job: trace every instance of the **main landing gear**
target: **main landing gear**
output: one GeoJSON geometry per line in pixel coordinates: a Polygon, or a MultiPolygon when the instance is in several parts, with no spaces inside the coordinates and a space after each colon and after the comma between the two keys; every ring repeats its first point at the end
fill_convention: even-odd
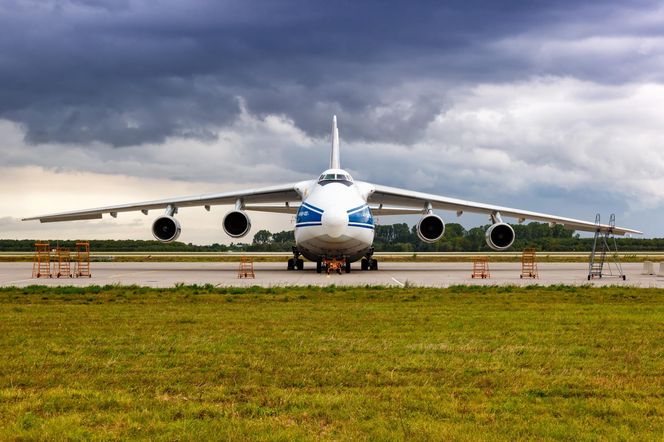
{"type": "Polygon", "coordinates": [[[372,248],[361,261],[361,269],[364,270],[378,270],[378,262],[377,260],[373,258],[373,255],[374,249],[372,248]]]}
{"type": "Polygon", "coordinates": [[[304,268],[304,260],[300,257],[300,253],[296,247],[293,247],[293,258],[288,259],[287,270],[303,270],[304,268]]]}
{"type": "MultiPolygon", "coordinates": [[[[344,273],[351,273],[352,269],[352,263],[350,258],[337,258],[319,257],[316,262],[316,272],[319,274],[324,272],[328,274],[335,272],[339,274],[344,273]]],[[[378,261],[373,258],[374,251],[372,247],[361,261],[361,270],[378,270],[378,261]]],[[[288,260],[288,270],[303,270],[303,260],[300,258],[300,254],[296,247],[293,247],[293,258],[288,260]]]]}

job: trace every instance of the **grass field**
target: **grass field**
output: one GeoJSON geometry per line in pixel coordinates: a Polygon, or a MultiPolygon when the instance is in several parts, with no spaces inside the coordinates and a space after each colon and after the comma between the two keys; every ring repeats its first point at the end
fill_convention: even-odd
{"type": "Polygon", "coordinates": [[[652,289],[565,287],[452,287],[448,289],[321,288],[225,289],[201,286],[166,289],[123,287],[0,289],[0,439],[311,440],[503,440],[526,439],[598,440],[662,440],[664,436],[664,292],[652,289]]]}

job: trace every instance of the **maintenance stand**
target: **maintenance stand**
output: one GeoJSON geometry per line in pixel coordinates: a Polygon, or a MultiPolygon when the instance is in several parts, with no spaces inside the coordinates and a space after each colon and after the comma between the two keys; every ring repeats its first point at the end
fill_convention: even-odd
{"type": "Polygon", "coordinates": [[[90,263],[90,247],[89,242],[85,241],[80,241],[76,243],[76,258],[74,275],[77,277],[86,277],[91,278],[90,263]]]}
{"type": "Polygon", "coordinates": [[[522,269],[520,277],[521,279],[526,278],[539,278],[536,257],[536,248],[528,248],[523,250],[522,255],[521,264],[522,262],[522,269]]]}
{"type": "Polygon", "coordinates": [[[238,272],[238,278],[255,278],[255,275],[253,265],[253,258],[247,257],[242,257],[239,265],[238,272]]]}
{"type": "Polygon", "coordinates": [[[35,278],[48,277],[52,277],[51,268],[51,257],[50,244],[47,242],[44,243],[38,242],[35,245],[35,252],[33,264],[32,277],[35,278]]]}
{"type": "Polygon", "coordinates": [[[484,279],[486,278],[490,278],[490,275],[488,261],[488,256],[479,256],[473,258],[473,272],[470,278],[480,278],[484,279]]]}
{"type": "Polygon", "coordinates": [[[604,232],[601,231],[600,222],[600,214],[598,213],[595,220],[596,229],[589,264],[588,281],[594,278],[611,277],[617,277],[626,280],[626,276],[624,273],[619,259],[616,239],[613,230],[615,227],[615,214],[610,215],[609,229],[604,232]],[[616,274],[613,273],[611,262],[606,260],[607,252],[613,259],[613,263],[616,268],[616,274]],[[604,273],[604,263],[607,263],[608,271],[608,275],[604,273]],[[610,244],[612,241],[613,247],[610,244]]]}

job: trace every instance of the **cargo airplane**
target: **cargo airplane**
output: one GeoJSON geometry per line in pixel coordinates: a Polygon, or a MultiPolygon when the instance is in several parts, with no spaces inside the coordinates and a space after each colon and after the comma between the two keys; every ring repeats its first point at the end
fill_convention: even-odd
{"type": "Polygon", "coordinates": [[[465,212],[487,214],[492,224],[486,231],[486,243],[496,251],[507,250],[515,241],[515,233],[512,227],[503,221],[503,217],[515,218],[520,222],[527,220],[541,221],[575,230],[609,232],[619,235],[630,233],[641,234],[636,230],[534,212],[468,201],[354,180],[352,176],[340,166],[339,134],[335,115],[332,126],[332,143],[329,167],[315,179],[262,188],[205,195],[166,199],[44,215],[23,219],[38,220],[43,223],[64,221],[100,219],[104,213],[116,217],[119,212],[141,211],[146,216],[150,210],[166,210],[153,222],[152,233],[156,239],[163,242],[175,241],[180,236],[181,226],[175,216],[180,208],[201,206],[208,210],[214,205],[235,205],[222,219],[222,229],[232,238],[242,238],[250,232],[251,224],[247,211],[295,214],[293,257],[288,260],[288,270],[303,270],[304,264],[302,257],[317,263],[318,273],[331,262],[341,263],[346,272],[351,272],[351,263],[361,260],[361,270],[377,270],[378,262],[373,256],[374,216],[389,215],[420,214],[416,230],[421,241],[432,243],[442,238],[445,230],[445,222],[433,210],[450,210],[460,216],[465,212]]]}

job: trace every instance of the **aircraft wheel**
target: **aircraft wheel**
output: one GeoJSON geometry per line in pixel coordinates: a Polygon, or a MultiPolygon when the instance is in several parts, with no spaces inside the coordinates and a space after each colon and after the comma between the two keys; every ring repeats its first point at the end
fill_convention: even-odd
{"type": "Polygon", "coordinates": [[[378,261],[374,259],[372,259],[371,262],[371,270],[378,270],[378,261]]]}
{"type": "Polygon", "coordinates": [[[292,258],[288,259],[287,270],[294,270],[295,268],[295,260],[292,258]]]}
{"type": "Polygon", "coordinates": [[[303,259],[297,259],[296,262],[296,266],[298,270],[303,270],[304,266],[304,262],[303,259]]]}
{"type": "Polygon", "coordinates": [[[347,273],[351,273],[351,262],[349,258],[346,259],[345,268],[345,272],[347,273]]]}
{"type": "Polygon", "coordinates": [[[361,260],[361,270],[365,271],[369,269],[368,259],[364,258],[361,260]]]}
{"type": "Polygon", "coordinates": [[[317,260],[316,267],[316,271],[318,274],[322,273],[322,262],[321,260],[317,260]]]}

